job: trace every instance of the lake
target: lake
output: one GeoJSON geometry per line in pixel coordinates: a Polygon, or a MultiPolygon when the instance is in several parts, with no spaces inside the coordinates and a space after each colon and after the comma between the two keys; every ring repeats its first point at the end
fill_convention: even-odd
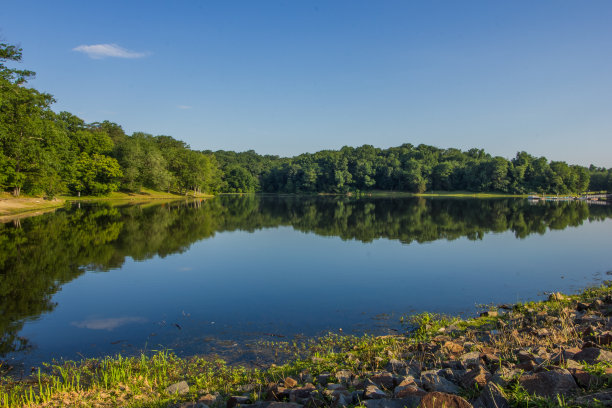
{"type": "Polygon", "coordinates": [[[475,315],[482,305],[542,299],[548,291],[572,292],[603,282],[612,271],[612,206],[572,202],[531,203],[523,199],[463,199],[453,198],[290,196],[243,195],[160,203],[111,205],[102,203],[73,204],[55,212],[0,225],[0,353],[7,362],[26,367],[54,359],[78,359],[118,353],[127,354],[170,348],[180,355],[215,353],[233,362],[256,362],[270,358],[263,349],[266,342],[293,341],[332,332],[350,334],[385,334],[403,330],[400,317],[424,311],[466,316],[475,315]]]}

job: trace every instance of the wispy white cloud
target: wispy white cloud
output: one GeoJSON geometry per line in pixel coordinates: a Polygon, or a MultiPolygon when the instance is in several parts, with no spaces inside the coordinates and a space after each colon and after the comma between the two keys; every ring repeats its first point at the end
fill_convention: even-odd
{"type": "Polygon", "coordinates": [[[178,109],[187,110],[192,108],[192,106],[184,105],[178,105],[177,107],[178,109]]]}
{"type": "Polygon", "coordinates": [[[81,52],[86,54],[93,59],[101,59],[109,57],[120,58],[126,58],[130,59],[146,57],[149,54],[145,52],[137,52],[125,49],[116,44],[96,44],[92,45],[81,45],[73,48],[73,51],[81,52]]]}
{"type": "Polygon", "coordinates": [[[72,322],[71,325],[81,328],[85,328],[93,330],[107,330],[109,331],[121,326],[132,323],[145,323],[147,319],[140,317],[120,317],[116,318],[88,319],[83,321],[77,322],[72,322]]]}

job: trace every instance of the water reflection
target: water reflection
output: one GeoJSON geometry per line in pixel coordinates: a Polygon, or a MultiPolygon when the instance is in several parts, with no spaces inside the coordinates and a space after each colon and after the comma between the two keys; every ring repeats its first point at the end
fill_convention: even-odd
{"type": "MultiPolygon", "coordinates": [[[[551,229],[558,230],[612,217],[612,206],[590,206],[582,202],[544,203],[530,205],[526,200],[506,199],[454,199],[250,196],[223,196],[205,201],[183,201],[161,204],[113,206],[109,204],[82,205],[14,223],[0,224],[0,354],[28,349],[31,345],[19,333],[26,322],[54,309],[53,295],[66,283],[78,277],[88,270],[103,271],[120,268],[128,257],[141,261],[157,256],[162,257],[186,251],[193,243],[226,231],[249,231],[286,226],[304,232],[366,242],[381,239],[396,240],[406,244],[455,239],[466,237],[471,240],[482,240],[486,233],[512,231],[517,238],[524,238],[531,234],[542,234],[551,229]]],[[[126,325],[143,323],[147,319],[137,316],[110,316],[72,322],[75,327],[97,330],[113,330],[126,325]]],[[[191,271],[188,266],[181,271],[191,271]]]]}

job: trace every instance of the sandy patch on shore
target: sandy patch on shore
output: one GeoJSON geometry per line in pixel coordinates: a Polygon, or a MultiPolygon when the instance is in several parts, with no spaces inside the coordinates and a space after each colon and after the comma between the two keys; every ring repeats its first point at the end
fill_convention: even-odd
{"type": "Polygon", "coordinates": [[[63,205],[65,200],[58,199],[46,200],[42,198],[27,198],[0,198],[0,216],[6,216],[16,214],[22,214],[26,212],[52,209],[63,205]]]}

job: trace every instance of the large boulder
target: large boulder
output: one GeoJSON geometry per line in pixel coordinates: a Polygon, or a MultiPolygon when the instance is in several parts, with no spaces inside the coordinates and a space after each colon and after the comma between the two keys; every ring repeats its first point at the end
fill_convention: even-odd
{"type": "Polygon", "coordinates": [[[565,369],[553,369],[555,370],[523,374],[519,379],[519,383],[531,394],[544,397],[554,397],[558,395],[567,395],[579,389],[573,377],[569,371],[565,369]]]}

